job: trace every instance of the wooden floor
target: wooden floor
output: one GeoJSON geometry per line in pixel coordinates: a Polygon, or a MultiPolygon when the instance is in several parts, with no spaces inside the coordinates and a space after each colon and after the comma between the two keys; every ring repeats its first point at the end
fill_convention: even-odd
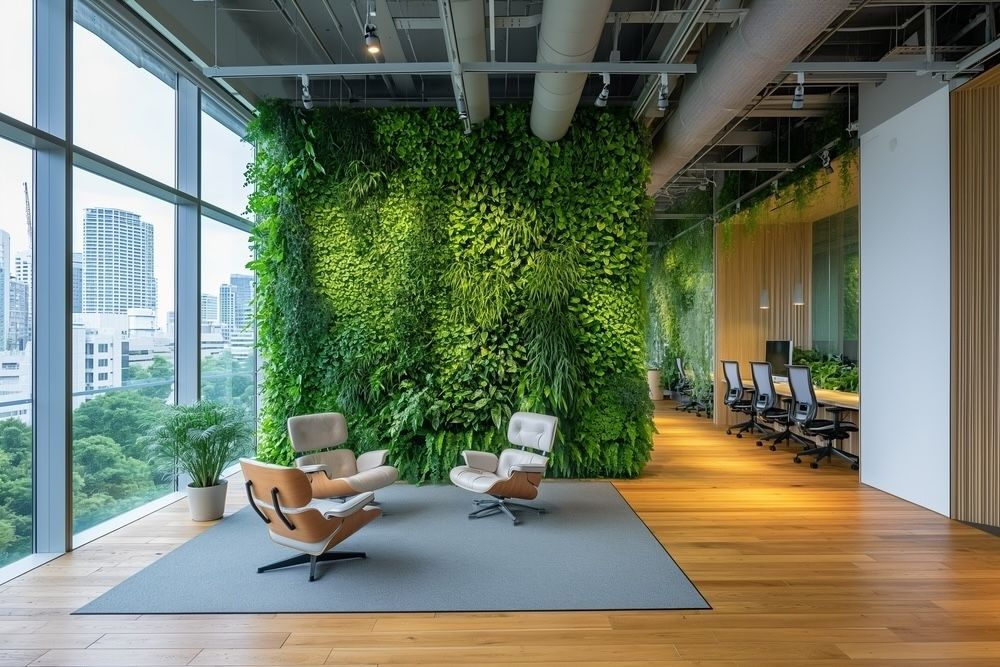
{"type": "MultiPolygon", "coordinates": [[[[263,665],[542,664],[797,667],[931,665],[955,667],[1000,666],[1000,540],[859,484],[856,473],[838,465],[813,470],[792,464],[790,454],[757,449],[751,440],[728,437],[705,420],[665,409],[658,412],[655,457],[640,480],[619,483],[621,491],[715,608],[704,612],[621,612],[490,614],[124,616],[69,616],[70,612],[204,529],[188,521],[182,501],[0,587],[0,665],[263,665]]],[[[232,511],[242,506],[238,484],[231,484],[232,511]]]]}

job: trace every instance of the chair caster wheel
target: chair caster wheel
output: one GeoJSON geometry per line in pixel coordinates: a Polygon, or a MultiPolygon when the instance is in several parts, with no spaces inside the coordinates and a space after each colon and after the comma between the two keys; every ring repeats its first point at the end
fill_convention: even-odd
{"type": "Polygon", "coordinates": [[[796,456],[793,460],[796,464],[801,464],[802,460],[801,461],[800,457],[796,456]]]}
{"type": "Polygon", "coordinates": [[[742,433],[737,433],[736,436],[737,439],[742,439],[743,435],[742,433]]]}
{"type": "Polygon", "coordinates": [[[817,462],[810,462],[810,468],[815,469],[816,469],[819,467],[817,462]]]}
{"type": "Polygon", "coordinates": [[[774,445],[770,445],[768,449],[773,452],[776,451],[776,446],[774,445]]]}
{"type": "Polygon", "coordinates": [[[852,463],[851,465],[851,469],[855,471],[859,470],[859,465],[856,463],[852,463]]]}
{"type": "Polygon", "coordinates": [[[732,434],[731,429],[727,429],[726,432],[727,435],[731,435],[732,434]]]}
{"type": "Polygon", "coordinates": [[[759,447],[763,447],[763,442],[759,440],[756,443],[757,446],[759,447]]]}

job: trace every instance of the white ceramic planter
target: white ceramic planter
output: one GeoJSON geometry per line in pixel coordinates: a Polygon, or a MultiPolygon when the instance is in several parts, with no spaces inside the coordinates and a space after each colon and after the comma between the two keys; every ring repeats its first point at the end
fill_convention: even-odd
{"type": "Polygon", "coordinates": [[[188,484],[187,491],[190,513],[193,521],[212,521],[220,518],[224,515],[227,489],[227,481],[222,479],[218,485],[210,487],[193,487],[188,484]]]}
{"type": "Polygon", "coordinates": [[[647,379],[650,397],[654,401],[658,401],[663,400],[663,392],[660,385],[661,373],[659,369],[649,369],[647,372],[647,379]]]}

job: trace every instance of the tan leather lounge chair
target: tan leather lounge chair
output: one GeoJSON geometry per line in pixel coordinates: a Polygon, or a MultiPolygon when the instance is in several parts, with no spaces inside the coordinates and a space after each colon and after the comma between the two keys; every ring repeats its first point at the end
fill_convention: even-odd
{"type": "Polygon", "coordinates": [[[295,464],[302,471],[308,473],[315,498],[342,498],[365,492],[373,492],[392,484],[398,479],[398,470],[385,462],[389,450],[381,450],[368,452],[356,457],[353,451],[338,448],[347,440],[348,434],[346,419],[342,414],[332,412],[290,417],[287,423],[291,443],[295,453],[305,453],[296,459],[295,464]]]}
{"type": "Polygon", "coordinates": [[[317,563],[366,557],[365,552],[330,552],[329,550],[349,537],[362,527],[381,515],[381,509],[368,505],[373,497],[372,493],[362,493],[342,503],[313,498],[311,486],[305,473],[298,469],[272,465],[249,459],[240,459],[248,500],[260,518],[267,524],[271,540],[280,545],[302,552],[301,555],[260,567],[258,573],[301,564],[310,563],[310,581],[317,579],[317,563]]]}
{"type": "Polygon", "coordinates": [[[518,412],[511,416],[507,436],[510,443],[523,449],[508,448],[498,456],[492,453],[468,450],[463,452],[466,465],[452,468],[449,479],[457,486],[476,493],[490,495],[492,499],[478,499],[473,502],[480,507],[468,515],[471,520],[502,513],[506,514],[515,525],[521,523],[511,508],[532,510],[538,513],[545,513],[544,508],[509,501],[510,498],[530,500],[536,497],[548,460],[546,456],[528,451],[526,447],[547,454],[552,450],[559,420],[554,416],[525,412],[518,412]]]}

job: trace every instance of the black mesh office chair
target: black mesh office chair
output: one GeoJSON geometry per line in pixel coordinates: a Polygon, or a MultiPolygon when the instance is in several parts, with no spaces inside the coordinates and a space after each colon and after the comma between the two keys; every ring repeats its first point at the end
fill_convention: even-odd
{"type": "Polygon", "coordinates": [[[818,408],[818,403],[811,379],[811,373],[808,366],[790,365],[788,369],[789,382],[793,402],[790,416],[805,434],[821,437],[825,440],[825,444],[804,451],[794,457],[795,463],[801,463],[801,456],[815,456],[815,460],[809,464],[811,468],[818,468],[819,461],[826,457],[832,461],[834,455],[850,463],[853,470],[859,470],[859,457],[841,450],[834,446],[834,442],[841,442],[859,429],[853,423],[840,421],[839,416],[844,408],[827,408],[838,415],[837,421],[815,418],[818,408]]]}
{"type": "Polygon", "coordinates": [[[748,390],[743,386],[738,361],[722,361],[726,386],[726,392],[723,403],[731,410],[749,416],[748,420],[727,428],[726,434],[731,434],[734,429],[738,429],[737,438],[741,438],[746,431],[764,433],[768,432],[757,420],[753,405],[754,397],[752,390],[748,390]]]}
{"type": "Polygon", "coordinates": [[[676,357],[676,367],[678,376],[678,380],[674,389],[678,396],[683,396],[683,400],[679,400],[674,409],[689,412],[695,412],[697,416],[701,416],[702,411],[708,412],[708,408],[693,395],[693,385],[689,380],[683,366],[683,363],[680,357],[676,357]]]}
{"type": "Polygon", "coordinates": [[[776,445],[783,441],[796,441],[810,448],[814,448],[816,443],[792,431],[790,427],[793,423],[790,413],[790,404],[782,407],[777,406],[782,399],[777,394],[773,380],[773,371],[770,362],[750,362],[755,395],[753,406],[760,421],[779,426],[781,430],[775,430],[760,437],[757,442],[757,446],[763,446],[764,441],[773,441],[768,448],[772,451],[776,451],[776,445]]]}

